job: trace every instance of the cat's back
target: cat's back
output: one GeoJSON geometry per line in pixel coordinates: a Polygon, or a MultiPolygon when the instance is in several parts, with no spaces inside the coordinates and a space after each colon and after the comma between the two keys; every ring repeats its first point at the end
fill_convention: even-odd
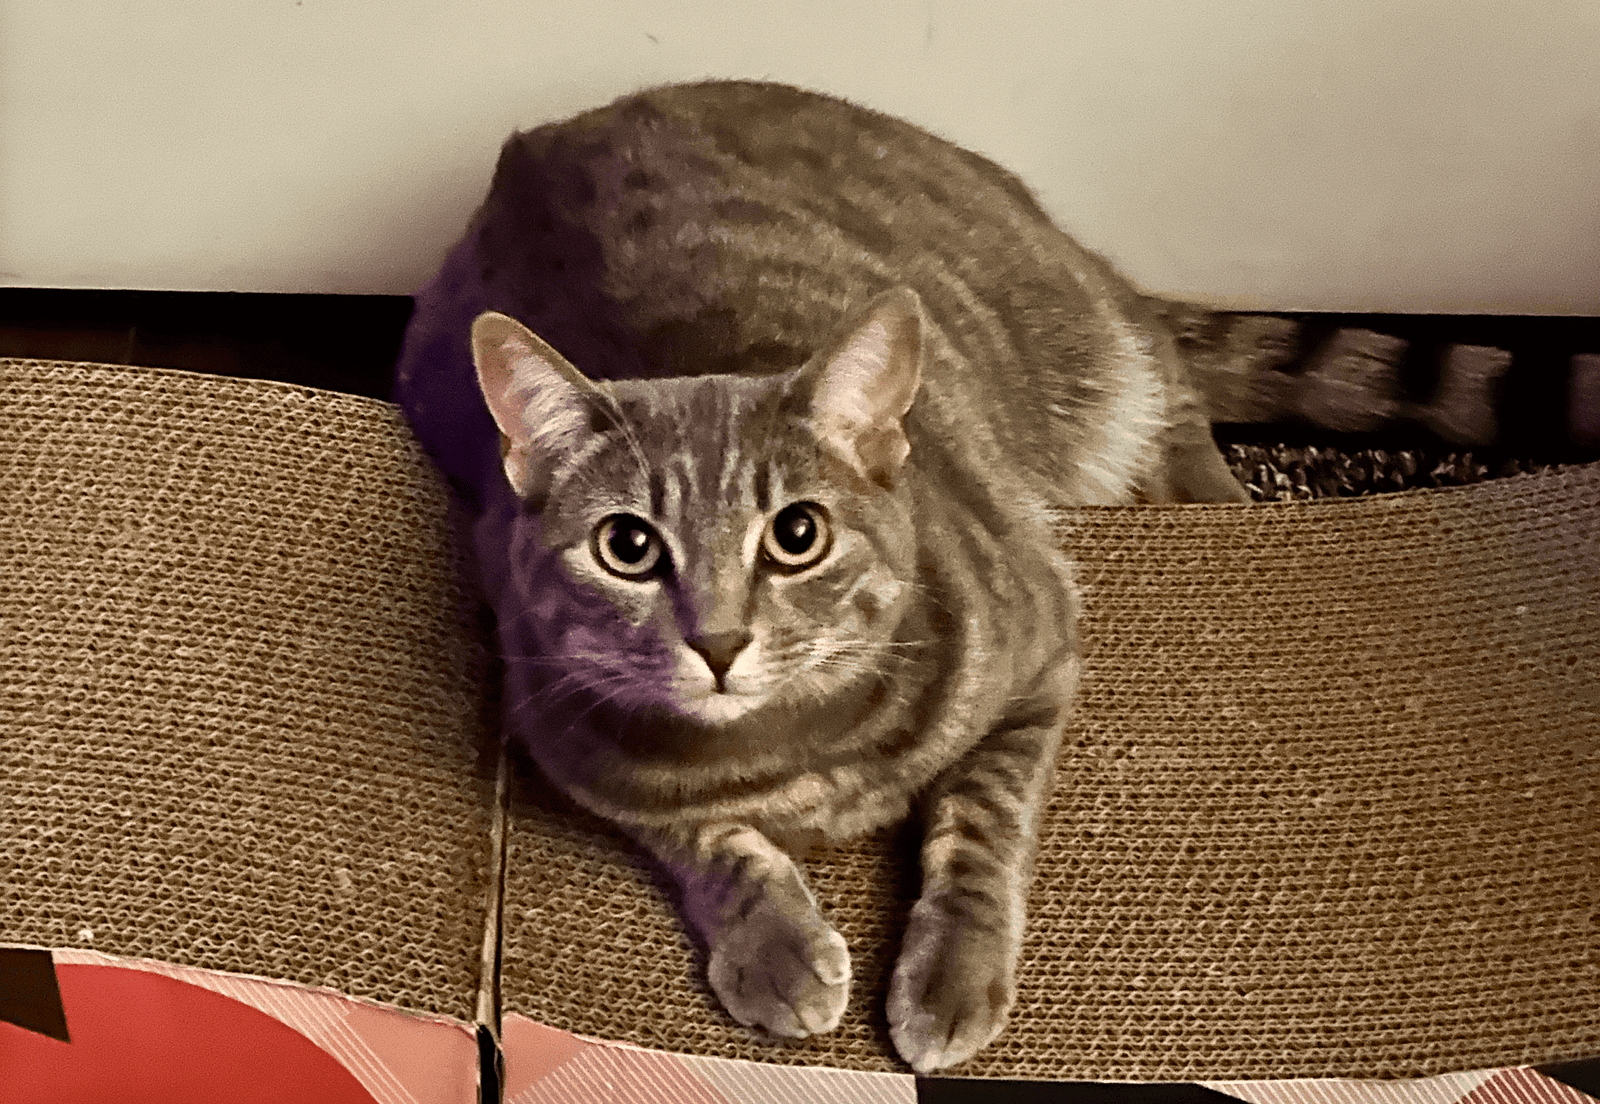
{"type": "Polygon", "coordinates": [[[1115,501],[1139,478],[1139,457],[1162,421],[1160,372],[1136,315],[1138,299],[1101,261],[1056,228],[1023,184],[990,161],[901,120],[832,97],[772,83],[710,82],[651,89],[567,120],[516,135],[506,145],[474,232],[487,307],[518,317],[586,372],[600,379],[775,372],[801,365],[834,334],[843,317],[889,286],[908,285],[918,292],[932,327],[922,418],[945,438],[956,428],[986,466],[1016,456],[1034,457],[1035,475],[1079,501],[1115,501]],[[1122,444],[1123,455],[1108,455],[1107,442],[1122,444]]]}
{"type": "MultiPolygon", "coordinates": [[[[798,365],[839,324],[838,312],[895,283],[911,284],[941,321],[956,321],[963,312],[943,291],[975,288],[994,309],[1014,316],[1063,243],[1024,186],[989,161],[892,117],[828,96],[783,85],[751,82],[710,82],[650,89],[598,109],[514,136],[504,149],[483,215],[479,248],[499,296],[522,300],[502,304],[545,311],[592,288],[603,293],[617,322],[638,336],[649,365],[593,365],[597,375],[703,374],[798,365]],[[717,348],[675,349],[677,336],[691,324],[703,331],[742,327],[717,348]],[[754,345],[756,357],[732,362],[754,345]]],[[[555,335],[526,320],[559,348],[563,319],[551,317],[555,335]]]]}
{"type": "MultiPolygon", "coordinates": [[[[497,185],[513,185],[519,172],[533,176],[562,216],[592,227],[604,242],[649,253],[652,238],[669,242],[687,226],[718,226],[783,244],[791,253],[839,262],[838,248],[855,245],[879,261],[902,267],[936,247],[979,268],[997,259],[987,243],[1015,248],[1054,228],[1027,188],[999,165],[902,120],[834,97],[781,84],[741,81],[715,81],[652,88],[569,119],[524,132],[507,144],[497,185]],[[782,234],[800,228],[824,234],[820,251],[782,234]]],[[[518,206],[532,198],[518,188],[518,206]]]]}

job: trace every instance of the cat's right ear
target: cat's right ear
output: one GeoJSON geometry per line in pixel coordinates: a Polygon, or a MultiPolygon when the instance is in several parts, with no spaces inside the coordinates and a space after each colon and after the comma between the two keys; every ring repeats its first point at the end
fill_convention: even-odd
{"type": "Polygon", "coordinates": [[[596,386],[540,338],[514,319],[494,311],[478,315],[471,328],[471,347],[479,385],[490,412],[505,441],[504,466],[507,479],[520,498],[537,502],[543,500],[552,473],[562,456],[578,449],[589,435],[596,386]]]}

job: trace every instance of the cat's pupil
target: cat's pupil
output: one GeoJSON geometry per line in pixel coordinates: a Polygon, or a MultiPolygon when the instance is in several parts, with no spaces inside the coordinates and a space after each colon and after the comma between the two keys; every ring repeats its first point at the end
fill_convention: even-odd
{"type": "Polygon", "coordinates": [[[621,563],[631,565],[641,562],[649,552],[653,534],[639,523],[623,519],[612,526],[608,541],[610,551],[621,563]]]}
{"type": "Polygon", "coordinates": [[[774,521],[774,534],[780,547],[789,555],[800,555],[812,547],[817,535],[817,525],[809,510],[797,505],[785,508],[774,521]]]}

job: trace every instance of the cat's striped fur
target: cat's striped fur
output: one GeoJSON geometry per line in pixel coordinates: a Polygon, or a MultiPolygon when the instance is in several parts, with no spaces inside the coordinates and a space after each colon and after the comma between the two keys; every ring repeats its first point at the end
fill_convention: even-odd
{"type": "Polygon", "coordinates": [[[959,1063],[998,1034],[1013,999],[1034,838],[1076,684],[1075,591],[1052,525],[1060,506],[1145,500],[1240,499],[1163,330],[1111,268],[1054,228],[1020,182],[992,164],[909,125],[832,99],[776,85],[718,83],[660,88],[508,141],[486,204],[436,280],[419,296],[396,387],[417,432],[478,518],[475,545],[497,616],[507,675],[508,721],[550,779],[587,807],[623,826],[661,859],[681,888],[686,919],[708,946],[711,984],[736,1019],[783,1036],[833,1028],[849,995],[849,958],[790,857],[802,845],[847,839],[905,816],[916,802],[926,823],[922,895],[910,918],[888,1000],[894,1044],[918,1071],[959,1063]]]}

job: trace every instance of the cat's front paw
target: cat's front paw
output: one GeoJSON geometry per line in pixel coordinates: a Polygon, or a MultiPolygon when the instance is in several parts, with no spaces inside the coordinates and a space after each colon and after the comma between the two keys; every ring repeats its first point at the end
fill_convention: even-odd
{"type": "Polygon", "coordinates": [[[1000,1035],[1015,999],[1015,947],[1007,934],[973,926],[938,899],[925,897],[914,906],[890,986],[887,1008],[891,1037],[899,1054],[919,1073],[924,1074],[963,1062],[1000,1035]]]}
{"type": "Polygon", "coordinates": [[[800,1038],[834,1029],[848,1002],[851,963],[844,939],[813,910],[808,915],[792,916],[767,900],[731,924],[711,949],[708,972],[709,982],[731,1015],[741,1023],[781,1037],[800,1038]]]}

